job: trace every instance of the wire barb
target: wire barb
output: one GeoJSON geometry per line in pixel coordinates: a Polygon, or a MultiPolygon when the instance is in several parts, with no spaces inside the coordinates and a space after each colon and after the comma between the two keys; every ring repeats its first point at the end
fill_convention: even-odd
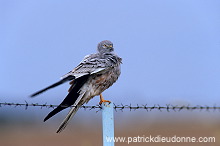
{"type": "MultiPolygon", "coordinates": [[[[165,111],[169,112],[172,111],[176,112],[177,111],[183,111],[181,110],[191,111],[195,110],[211,112],[209,111],[216,111],[216,110],[220,111],[220,106],[215,106],[217,105],[211,106],[206,106],[208,105],[203,106],[199,105],[196,106],[184,105],[181,106],[177,105],[166,104],[166,106],[162,106],[158,104],[156,104],[153,106],[149,106],[146,104],[141,106],[137,104],[136,106],[120,104],[121,105],[115,105],[117,104],[113,103],[114,106],[113,107],[117,113],[118,110],[122,111],[126,110],[133,111],[140,110],[153,111],[151,110],[165,111]]],[[[58,105],[43,103],[45,104],[32,103],[28,103],[26,100],[25,103],[18,103],[0,102],[0,108],[4,107],[5,106],[24,107],[27,111],[28,107],[40,107],[41,109],[44,108],[54,108],[58,107],[58,105]]],[[[89,110],[97,110],[96,112],[100,111],[102,109],[101,105],[83,105],[79,108],[85,109],[84,110],[88,109],[89,110]]],[[[69,107],[73,107],[75,106],[71,106],[69,107]]]]}

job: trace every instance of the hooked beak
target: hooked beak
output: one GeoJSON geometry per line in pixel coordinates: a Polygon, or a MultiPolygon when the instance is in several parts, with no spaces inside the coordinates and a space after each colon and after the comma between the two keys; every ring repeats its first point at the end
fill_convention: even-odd
{"type": "Polygon", "coordinates": [[[109,45],[108,47],[110,51],[113,51],[114,50],[113,45],[109,45]]]}

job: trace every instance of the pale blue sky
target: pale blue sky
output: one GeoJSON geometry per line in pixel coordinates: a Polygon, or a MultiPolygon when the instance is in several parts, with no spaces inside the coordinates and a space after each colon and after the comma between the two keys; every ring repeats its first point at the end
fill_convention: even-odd
{"type": "MultiPolygon", "coordinates": [[[[106,39],[111,40],[114,44],[116,53],[123,58],[122,73],[117,83],[103,93],[105,98],[117,104],[123,103],[128,104],[132,103],[137,104],[150,104],[185,103],[207,105],[219,104],[220,100],[220,0],[186,0],[182,1],[172,0],[141,0],[137,1],[131,0],[120,0],[107,1],[95,0],[91,1],[87,0],[76,1],[34,0],[30,1],[26,0],[17,1],[9,0],[5,1],[1,0],[0,5],[0,64],[1,68],[0,77],[1,82],[0,91],[0,102],[11,102],[15,101],[22,102],[32,102],[57,104],[61,102],[67,93],[68,84],[63,85],[47,92],[33,99],[27,97],[34,92],[59,80],[60,77],[75,67],[82,59],[86,55],[96,52],[96,46],[98,42],[106,39]]],[[[88,104],[98,104],[98,98],[97,98],[88,104]]]]}

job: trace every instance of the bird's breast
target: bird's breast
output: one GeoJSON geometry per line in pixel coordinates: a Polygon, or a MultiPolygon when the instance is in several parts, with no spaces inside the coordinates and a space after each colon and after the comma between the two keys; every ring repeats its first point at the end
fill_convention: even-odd
{"type": "Polygon", "coordinates": [[[94,96],[101,94],[102,92],[108,88],[114,83],[116,82],[120,74],[120,68],[116,67],[118,68],[112,68],[106,71],[102,72],[98,74],[94,74],[92,78],[91,77],[90,82],[91,88],[89,89],[93,89],[91,91],[91,95],[94,96]]]}

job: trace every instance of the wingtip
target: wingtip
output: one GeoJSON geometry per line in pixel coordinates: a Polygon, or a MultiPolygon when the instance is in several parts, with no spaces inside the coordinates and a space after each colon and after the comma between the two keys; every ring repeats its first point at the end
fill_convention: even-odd
{"type": "Polygon", "coordinates": [[[40,94],[42,92],[37,92],[32,94],[28,97],[32,98],[40,94]]]}
{"type": "Polygon", "coordinates": [[[33,94],[32,94],[28,97],[33,98],[37,95],[33,94]]]}
{"type": "Polygon", "coordinates": [[[48,116],[46,116],[43,121],[45,122],[51,117],[48,116]]]}

